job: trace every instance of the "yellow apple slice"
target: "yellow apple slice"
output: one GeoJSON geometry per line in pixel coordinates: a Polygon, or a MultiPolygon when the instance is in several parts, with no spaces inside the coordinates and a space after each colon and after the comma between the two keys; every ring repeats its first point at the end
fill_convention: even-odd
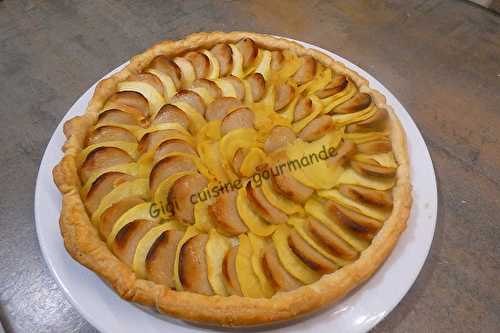
{"type": "Polygon", "coordinates": [[[170,76],[158,70],[153,68],[150,68],[145,71],[152,74],[159,78],[162,83],[164,91],[164,97],[166,101],[170,100],[177,92],[177,89],[174,82],[170,76]]]}
{"type": "MultiPolygon", "coordinates": [[[[169,203],[168,202],[168,196],[171,189],[175,182],[182,177],[189,175],[194,175],[196,172],[188,171],[182,171],[169,176],[163,180],[158,186],[153,196],[155,203],[161,207],[168,207],[169,203]]],[[[162,210],[161,215],[163,218],[167,218],[171,216],[173,212],[172,211],[164,213],[162,210]]]]}
{"type": "MultiPolygon", "coordinates": [[[[197,198],[198,202],[194,206],[194,217],[195,223],[194,225],[199,231],[207,233],[214,228],[214,223],[213,225],[212,218],[208,211],[208,207],[210,203],[208,200],[200,201],[197,198]]],[[[208,191],[210,187],[209,188],[202,191],[208,191]]]]}
{"type": "Polygon", "coordinates": [[[362,121],[367,119],[371,117],[377,112],[377,108],[372,105],[364,110],[352,113],[344,114],[336,114],[332,116],[333,121],[334,120],[337,127],[346,126],[350,124],[362,121]]]}
{"type": "Polygon", "coordinates": [[[221,120],[212,120],[205,124],[196,135],[197,141],[199,144],[203,141],[219,141],[221,137],[220,127],[221,123],[221,120]]]}
{"type": "Polygon", "coordinates": [[[251,262],[253,270],[259,281],[263,295],[268,298],[274,294],[274,289],[271,282],[267,276],[262,265],[262,259],[264,247],[266,246],[266,241],[262,238],[254,234],[248,233],[248,238],[250,242],[252,250],[251,262]]]}
{"type": "Polygon", "coordinates": [[[232,51],[232,65],[233,65],[231,74],[239,78],[243,78],[243,59],[242,55],[237,46],[233,44],[229,44],[230,47],[232,51]]]}
{"type": "Polygon", "coordinates": [[[222,96],[226,97],[230,97],[237,98],[237,94],[235,89],[232,83],[226,78],[221,78],[214,81],[219,88],[220,88],[222,92],[222,96]]]}
{"type": "Polygon", "coordinates": [[[378,207],[372,207],[362,204],[343,195],[336,189],[324,191],[318,191],[318,195],[329,200],[332,200],[343,206],[362,214],[382,222],[386,220],[390,216],[391,212],[386,209],[376,208],[378,207]]]}
{"type": "Polygon", "coordinates": [[[280,225],[272,237],[276,249],[280,260],[283,265],[288,272],[304,284],[309,284],[318,280],[322,275],[313,270],[303,262],[300,258],[296,256],[288,245],[289,229],[288,225],[280,225]]]}
{"type": "Polygon", "coordinates": [[[220,70],[220,65],[217,59],[211,51],[207,50],[203,50],[202,53],[206,55],[209,60],[210,64],[210,72],[207,78],[207,79],[212,80],[219,78],[220,70]]]}
{"type": "Polygon", "coordinates": [[[241,148],[249,148],[258,146],[256,139],[258,135],[255,129],[249,128],[241,128],[232,131],[222,137],[219,144],[220,146],[220,150],[224,159],[227,163],[231,162],[237,150],[241,148]]]}
{"type": "Polygon", "coordinates": [[[305,241],[319,253],[329,259],[335,263],[340,266],[344,266],[351,262],[338,256],[333,255],[326,249],[321,245],[314,240],[306,229],[306,220],[303,218],[294,216],[289,218],[288,224],[294,227],[294,228],[305,241]]]}
{"type": "Polygon", "coordinates": [[[137,143],[128,142],[122,141],[109,141],[105,142],[102,142],[90,145],[84,148],[79,154],[77,160],[77,164],[80,165],[84,162],[89,154],[93,151],[100,148],[105,147],[114,147],[122,150],[126,152],[131,158],[136,159],[138,156],[137,143]]]}
{"type": "Polygon", "coordinates": [[[385,132],[374,132],[352,133],[345,133],[344,138],[347,140],[353,141],[354,143],[359,144],[367,143],[367,142],[379,140],[385,140],[389,141],[389,137],[390,133],[387,131],[383,131],[385,132]]]}
{"type": "Polygon", "coordinates": [[[254,298],[260,298],[265,297],[263,292],[258,278],[254,272],[251,261],[252,255],[252,248],[248,236],[244,234],[239,236],[239,241],[240,241],[236,258],[236,269],[239,282],[241,290],[244,296],[254,298]]]}
{"type": "Polygon", "coordinates": [[[191,62],[188,60],[182,57],[177,57],[173,59],[173,60],[178,66],[181,71],[181,76],[182,86],[185,88],[190,87],[192,83],[196,78],[196,75],[195,70],[191,62]]]}
{"type": "Polygon", "coordinates": [[[322,102],[325,107],[323,111],[324,113],[328,113],[331,112],[334,108],[350,99],[351,98],[357,93],[357,89],[355,85],[349,81],[347,87],[343,90],[332,96],[322,99],[322,102]]]}
{"type": "Polygon", "coordinates": [[[288,50],[284,50],[283,53],[284,58],[284,63],[282,67],[279,71],[274,77],[273,80],[277,82],[283,82],[295,74],[302,64],[302,62],[298,56],[293,52],[288,50]]]}
{"type": "Polygon", "coordinates": [[[219,146],[218,142],[212,142],[207,141],[199,143],[197,148],[200,158],[205,164],[209,170],[211,174],[215,175],[216,178],[221,181],[226,182],[228,178],[222,165],[222,158],[221,154],[219,150],[219,146]]]}
{"type": "Polygon", "coordinates": [[[147,220],[157,222],[160,220],[159,217],[153,217],[151,213],[152,202],[145,202],[137,205],[128,210],[123,214],[120,217],[114,224],[112,229],[110,233],[107,238],[107,243],[110,248],[115,239],[117,234],[128,224],[138,220],[147,220]]]}
{"type": "Polygon", "coordinates": [[[238,195],[236,201],[238,213],[243,221],[247,226],[251,232],[257,235],[264,237],[271,235],[276,229],[276,225],[269,224],[265,221],[256,213],[252,209],[248,200],[245,188],[245,186],[238,190],[238,195]]]}
{"type": "Polygon", "coordinates": [[[333,220],[329,215],[325,207],[321,202],[314,198],[312,198],[306,202],[305,207],[306,212],[321,222],[326,226],[333,232],[343,239],[358,251],[362,251],[368,247],[370,243],[367,240],[358,238],[357,236],[346,227],[338,222],[333,220]]]}
{"type": "Polygon", "coordinates": [[[260,73],[264,78],[267,82],[269,80],[270,76],[271,53],[271,51],[267,50],[263,50],[262,53],[262,57],[260,62],[257,66],[255,70],[256,73],[260,73]]]}
{"type": "Polygon", "coordinates": [[[308,115],[304,118],[298,121],[293,123],[292,128],[296,134],[297,133],[298,133],[305,127],[322,112],[323,108],[323,107],[318,97],[313,95],[314,96],[310,96],[310,98],[312,102],[313,107],[313,111],[308,115]]]}
{"type": "Polygon", "coordinates": [[[149,106],[149,110],[150,114],[155,115],[165,103],[165,101],[163,97],[155,88],[148,84],[144,82],[124,81],[117,84],[118,91],[133,91],[139,93],[147,99],[149,106]]]}
{"type": "Polygon", "coordinates": [[[201,233],[193,226],[189,226],[186,230],[183,237],[182,238],[179,242],[177,247],[176,252],[174,267],[174,277],[175,287],[177,291],[183,291],[184,289],[180,280],[179,271],[179,258],[182,247],[187,241],[201,233]]]}
{"type": "Polygon", "coordinates": [[[362,153],[357,154],[352,157],[353,160],[362,162],[370,164],[377,164],[384,167],[395,168],[399,167],[398,166],[395,160],[394,154],[391,152],[386,152],[388,153],[370,154],[360,154],[362,153]]]}
{"type": "Polygon", "coordinates": [[[181,156],[190,159],[195,165],[198,171],[209,180],[214,179],[214,177],[210,172],[203,162],[199,157],[192,154],[175,151],[173,151],[161,156],[161,159],[158,160],[157,163],[167,158],[177,156],[181,156]]]}
{"type": "Polygon", "coordinates": [[[137,176],[139,172],[139,167],[137,163],[129,163],[125,164],[115,165],[105,169],[99,170],[91,174],[88,179],[80,190],[80,194],[83,199],[86,197],[93,184],[98,178],[106,173],[115,172],[127,174],[133,176],[137,176]]]}
{"type": "Polygon", "coordinates": [[[203,100],[206,105],[210,104],[214,99],[214,98],[210,93],[207,88],[203,87],[196,87],[188,89],[198,94],[203,100]]]}
{"type": "Polygon", "coordinates": [[[191,134],[183,127],[180,124],[176,123],[160,123],[151,126],[147,128],[138,128],[133,132],[139,142],[146,135],[150,133],[153,133],[158,131],[167,130],[174,130],[180,133],[189,138],[189,139],[184,140],[193,143],[193,140],[191,134]]]}
{"type": "MultiPolygon", "coordinates": [[[[315,92],[324,88],[332,79],[332,71],[329,67],[323,70],[318,67],[317,70],[317,74],[316,78],[312,81],[310,83],[306,88],[302,90],[303,93],[307,95],[311,95],[315,93],[315,92]]],[[[320,63],[317,63],[317,66],[321,65],[322,66],[320,63]]]]}
{"type": "Polygon", "coordinates": [[[269,181],[263,181],[261,188],[263,193],[266,198],[272,205],[286,213],[287,215],[300,214],[304,212],[303,208],[298,204],[280,195],[275,193],[270,184],[269,181]]]}
{"type": "Polygon", "coordinates": [[[104,211],[115,203],[121,200],[131,196],[139,196],[145,199],[149,196],[149,184],[148,179],[144,178],[140,178],[138,179],[132,180],[119,185],[106,195],[102,200],[99,205],[97,209],[92,215],[91,221],[95,226],[99,221],[101,216],[104,211]]]}
{"type": "Polygon", "coordinates": [[[253,175],[256,171],[257,166],[261,165],[266,159],[266,155],[261,149],[253,147],[249,151],[244,158],[240,168],[238,171],[245,177],[249,177],[253,175]]]}
{"type": "Polygon", "coordinates": [[[152,228],[144,236],[139,242],[135,252],[132,266],[134,271],[139,278],[143,279],[147,278],[146,262],[146,258],[150,252],[151,248],[159,237],[166,231],[171,230],[184,230],[184,226],[174,220],[171,220],[152,228]]]}
{"type": "Polygon", "coordinates": [[[357,185],[365,187],[383,191],[388,190],[394,187],[396,181],[394,177],[389,178],[381,177],[368,177],[360,175],[351,168],[347,168],[343,172],[338,179],[338,184],[342,184],[357,185]]]}
{"type": "Polygon", "coordinates": [[[229,296],[225,286],[222,267],[223,267],[223,262],[227,252],[231,249],[232,246],[230,240],[218,233],[214,228],[209,231],[209,237],[206,246],[206,257],[207,263],[208,279],[213,290],[217,295],[224,296],[229,296]]]}
{"type": "Polygon", "coordinates": [[[191,132],[197,133],[206,123],[206,121],[202,114],[201,114],[194,109],[191,105],[186,102],[182,101],[175,101],[171,103],[171,104],[178,107],[180,109],[185,112],[190,121],[190,126],[191,132]]]}

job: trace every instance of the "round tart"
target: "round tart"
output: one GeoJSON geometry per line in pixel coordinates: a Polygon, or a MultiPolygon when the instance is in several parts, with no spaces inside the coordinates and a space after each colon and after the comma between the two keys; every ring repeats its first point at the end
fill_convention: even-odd
{"type": "Polygon", "coordinates": [[[73,258],[98,274],[124,299],[154,307],[160,312],[189,321],[228,326],[256,325],[287,320],[319,309],[338,300],[371,276],[390,253],[405,227],[411,205],[411,195],[408,160],[404,134],[399,122],[381,94],[369,88],[366,80],[327,56],[284,39],[247,32],[193,34],[181,41],[165,41],[132,58],[126,69],[99,83],[85,114],[65,123],[64,157],[54,170],[54,180],[63,195],[60,225],[66,248],[73,258]]]}

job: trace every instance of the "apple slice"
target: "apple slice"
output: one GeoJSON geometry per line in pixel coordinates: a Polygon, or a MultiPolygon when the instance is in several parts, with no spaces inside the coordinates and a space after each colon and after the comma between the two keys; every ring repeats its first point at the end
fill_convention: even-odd
{"type": "Polygon", "coordinates": [[[297,256],[289,245],[290,229],[286,224],[280,225],[272,236],[273,242],[279,257],[280,261],[285,269],[298,280],[305,284],[309,284],[318,280],[322,275],[312,269],[297,256]]]}
{"type": "Polygon", "coordinates": [[[244,38],[242,39],[236,43],[236,46],[240,52],[242,56],[243,62],[242,64],[244,68],[248,67],[251,63],[252,64],[257,57],[258,52],[258,48],[254,41],[252,39],[248,38],[244,38]]]}
{"type": "Polygon", "coordinates": [[[297,71],[293,76],[293,78],[299,85],[307,82],[311,80],[315,77],[316,73],[316,62],[314,58],[310,56],[306,55],[301,57],[302,63],[300,67],[297,71]]]}
{"type": "Polygon", "coordinates": [[[196,78],[204,78],[208,76],[210,68],[210,62],[208,57],[204,54],[200,52],[195,51],[191,51],[187,53],[183,56],[183,57],[190,61],[193,66],[196,76],[196,78]]]}
{"type": "Polygon", "coordinates": [[[148,101],[143,95],[138,92],[132,91],[122,91],[114,94],[107,100],[103,108],[102,112],[113,109],[117,109],[131,114],[136,114],[138,113],[142,115],[142,117],[146,117],[149,112],[149,106],[148,101]]]}
{"type": "Polygon", "coordinates": [[[205,295],[212,295],[214,294],[208,279],[207,264],[205,250],[208,239],[208,234],[199,234],[186,241],[182,246],[179,255],[179,279],[183,287],[183,290],[197,293],[205,295]]]}
{"type": "Polygon", "coordinates": [[[212,80],[204,79],[198,79],[193,82],[192,88],[201,88],[206,89],[212,100],[214,100],[222,96],[222,92],[220,88],[212,80]]]}
{"type": "Polygon", "coordinates": [[[185,113],[179,108],[175,106],[170,104],[165,104],[159,111],[154,119],[152,123],[154,125],[162,123],[176,123],[184,128],[188,128],[189,124],[189,119],[185,113]]]}
{"type": "Polygon", "coordinates": [[[335,256],[334,258],[337,263],[341,265],[344,265],[353,260],[357,259],[359,255],[358,251],[351,246],[351,245],[331,231],[324,224],[313,218],[309,218],[306,225],[304,229],[308,230],[312,236],[316,241],[322,245],[327,248],[329,253],[335,256]],[[343,262],[338,260],[338,258],[349,261],[347,262],[343,262]]]}
{"type": "Polygon", "coordinates": [[[157,225],[157,222],[152,221],[148,220],[135,220],[126,225],[118,232],[110,246],[112,251],[119,259],[130,267],[132,267],[133,259],[137,245],[143,236],[152,228],[157,225]]]}
{"type": "Polygon", "coordinates": [[[334,123],[331,117],[326,115],[321,115],[316,118],[310,122],[300,131],[299,136],[302,140],[309,142],[314,141],[324,136],[327,132],[331,131],[334,127],[334,123]]]}
{"type": "Polygon", "coordinates": [[[253,233],[259,236],[265,237],[270,235],[276,230],[276,225],[269,224],[253,211],[248,200],[245,187],[238,190],[238,194],[236,202],[238,213],[245,224],[249,229],[253,233]]]}
{"type": "Polygon", "coordinates": [[[253,111],[246,107],[242,107],[232,112],[225,116],[222,120],[221,127],[220,127],[222,135],[224,135],[234,130],[242,128],[253,128],[254,121],[255,117],[253,111]]]}
{"type": "Polygon", "coordinates": [[[97,144],[109,141],[120,141],[132,143],[137,143],[136,137],[130,132],[122,128],[113,126],[103,126],[96,129],[89,133],[86,140],[86,146],[97,144]]]}
{"type": "Polygon", "coordinates": [[[103,174],[96,179],[91,186],[84,199],[85,206],[90,214],[94,213],[97,209],[99,204],[103,198],[117,186],[120,184],[133,179],[134,177],[130,175],[124,173],[118,172],[110,172],[103,174]]]}
{"type": "Polygon", "coordinates": [[[286,146],[288,144],[293,142],[296,138],[295,134],[291,128],[284,126],[275,126],[271,131],[265,141],[264,146],[264,151],[268,154],[286,146]]]}
{"type": "Polygon", "coordinates": [[[224,296],[228,295],[225,285],[223,273],[223,264],[226,254],[231,248],[231,243],[229,239],[219,234],[214,228],[209,231],[209,237],[206,246],[206,253],[207,269],[208,279],[213,290],[217,295],[224,296]]]}
{"type": "Polygon", "coordinates": [[[295,106],[294,113],[294,122],[296,122],[300,120],[305,118],[307,116],[312,113],[313,109],[312,99],[308,97],[300,96],[295,106]]]}
{"type": "Polygon", "coordinates": [[[302,283],[290,274],[283,266],[278,256],[276,249],[272,245],[268,245],[264,250],[262,259],[263,267],[265,273],[270,280],[272,285],[275,290],[280,291],[290,291],[298,288],[302,286],[302,283]]]}
{"type": "Polygon", "coordinates": [[[272,279],[268,277],[269,273],[264,266],[264,262],[263,258],[264,254],[264,250],[268,244],[265,238],[260,237],[253,233],[249,233],[248,236],[252,250],[251,262],[254,273],[259,281],[262,292],[265,295],[263,296],[268,298],[272,296],[275,292],[272,279]]]}
{"type": "Polygon", "coordinates": [[[196,78],[196,74],[195,69],[191,62],[187,59],[182,57],[177,57],[173,59],[173,62],[177,65],[180,70],[181,74],[181,87],[185,88],[190,87],[192,83],[196,78]]]}
{"type": "Polygon", "coordinates": [[[231,112],[243,106],[240,100],[234,97],[219,97],[212,102],[208,105],[205,117],[209,121],[217,120],[222,119],[231,112]]]}
{"type": "Polygon", "coordinates": [[[352,169],[358,173],[363,176],[384,177],[393,177],[396,173],[397,168],[393,167],[385,167],[361,162],[357,161],[351,161],[351,165],[352,169]]]}
{"type": "Polygon", "coordinates": [[[337,75],[334,79],[323,88],[315,93],[316,96],[322,99],[335,95],[347,88],[349,82],[346,76],[344,75],[337,75]]]}
{"type": "Polygon", "coordinates": [[[272,205],[265,197],[262,191],[259,187],[253,186],[250,181],[246,186],[246,193],[252,208],[264,219],[268,222],[274,224],[282,224],[287,222],[288,216],[281,210],[272,205]]]}
{"type": "Polygon", "coordinates": [[[339,186],[339,192],[345,196],[353,200],[360,201],[372,205],[389,208],[393,206],[393,199],[391,191],[380,191],[360,186],[343,184],[339,186]]]}
{"type": "Polygon", "coordinates": [[[238,251],[236,257],[236,270],[239,283],[243,296],[248,297],[256,298],[260,298],[265,297],[264,293],[261,288],[259,280],[255,273],[254,273],[251,260],[252,256],[252,249],[250,241],[247,235],[239,235],[239,242],[238,251]]]}
{"type": "Polygon", "coordinates": [[[106,240],[111,232],[115,223],[122,215],[133,207],[145,202],[140,196],[131,196],[115,202],[105,209],[101,215],[98,225],[99,232],[102,239],[106,240]]]}
{"type": "Polygon", "coordinates": [[[338,266],[323,256],[319,253],[312,247],[300,236],[296,230],[290,230],[288,241],[288,245],[292,251],[297,257],[309,267],[314,270],[322,274],[327,274],[332,272],[336,270],[338,266]]]}
{"type": "Polygon", "coordinates": [[[213,218],[217,229],[229,235],[235,236],[247,232],[248,228],[241,219],[238,213],[236,201],[237,193],[236,191],[230,191],[220,195],[216,200],[215,203],[209,206],[209,212],[213,218]]]}
{"type": "Polygon", "coordinates": [[[343,114],[357,112],[365,109],[369,107],[372,103],[372,97],[368,94],[360,92],[359,93],[347,101],[338,106],[333,110],[335,113],[339,113],[343,114]]]}
{"type": "Polygon", "coordinates": [[[283,84],[278,84],[275,88],[275,93],[276,93],[274,109],[275,111],[279,111],[286,107],[292,100],[294,97],[295,91],[292,85],[291,85],[287,83],[281,83],[283,84]]]}
{"type": "Polygon", "coordinates": [[[117,165],[130,163],[134,161],[132,157],[128,153],[121,149],[114,147],[101,147],[103,148],[96,149],[90,152],[86,157],[80,169],[80,176],[81,180],[85,183],[93,173],[97,172],[104,169],[117,165]]]}
{"type": "Polygon", "coordinates": [[[382,227],[383,223],[377,220],[357,212],[332,201],[327,201],[326,207],[330,214],[330,216],[334,216],[340,223],[357,232],[362,233],[366,233],[370,234],[375,233],[382,227]]]}
{"type": "Polygon", "coordinates": [[[264,97],[266,88],[266,83],[264,77],[259,73],[254,73],[250,75],[246,79],[250,87],[250,90],[252,99],[251,99],[255,104],[255,102],[259,102],[264,97]]]}
{"type": "Polygon", "coordinates": [[[226,289],[230,295],[234,295],[243,296],[238,278],[236,266],[236,260],[238,252],[238,246],[234,246],[227,252],[223,262],[223,275],[225,283],[226,289]]]}
{"type": "Polygon", "coordinates": [[[181,86],[181,71],[178,65],[167,57],[162,55],[156,57],[149,63],[148,67],[159,71],[169,76],[173,81],[178,90],[181,86]]]}
{"type": "Polygon", "coordinates": [[[221,44],[217,44],[210,50],[213,55],[214,55],[218,62],[220,67],[220,77],[226,76],[227,75],[231,72],[233,59],[232,58],[232,50],[227,44],[219,43],[221,44]]]}
{"type": "Polygon", "coordinates": [[[193,160],[186,156],[171,156],[163,159],[156,164],[151,171],[149,178],[149,182],[151,193],[155,193],[156,190],[160,183],[168,177],[176,173],[183,171],[196,171],[197,168],[193,160]]]}
{"type": "Polygon", "coordinates": [[[197,200],[197,193],[204,189],[208,184],[207,178],[197,173],[196,174],[183,176],[176,181],[168,195],[169,201],[173,207],[175,216],[180,222],[188,224],[194,224],[194,205],[196,201],[193,201],[193,195],[197,200]]]}

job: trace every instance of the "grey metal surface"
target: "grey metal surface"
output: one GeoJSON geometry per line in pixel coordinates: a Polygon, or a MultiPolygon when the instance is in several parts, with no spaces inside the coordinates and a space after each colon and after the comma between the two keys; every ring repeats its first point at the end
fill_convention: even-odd
{"type": "Polygon", "coordinates": [[[57,124],[78,96],[105,73],[159,40],[180,38],[193,31],[246,30],[288,36],[313,43],[349,59],[371,73],[393,92],[408,110],[420,128],[429,146],[439,181],[440,202],[436,234],[429,258],[414,286],[401,303],[374,331],[381,332],[500,331],[500,290],[498,286],[500,271],[500,153],[500,16],[464,1],[281,1],[188,1],[180,2],[152,1],[48,1],[8,1],[0,1],[0,320],[7,332],[92,332],[96,331],[70,305],[45,266],[35,234],[33,218],[33,195],[36,174],[45,146],[57,124]]]}

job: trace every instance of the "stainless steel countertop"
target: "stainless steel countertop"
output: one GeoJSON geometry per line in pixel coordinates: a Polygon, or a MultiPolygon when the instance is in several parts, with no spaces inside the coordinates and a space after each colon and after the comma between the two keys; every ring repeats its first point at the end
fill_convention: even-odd
{"type": "Polygon", "coordinates": [[[256,31],[292,37],[315,44],[343,56],[370,72],[398,97],[419,126],[429,146],[439,182],[439,210],[436,234],[429,258],[415,284],[400,304],[374,331],[415,332],[441,332],[500,331],[500,224],[498,220],[500,213],[500,16],[464,1],[272,1],[186,1],[182,2],[146,1],[25,1],[0,1],[0,185],[0,320],[7,332],[95,332],[68,302],[50,274],[41,256],[33,223],[33,197],[36,174],[45,147],[55,127],[75,100],[94,82],[117,65],[162,39],[178,39],[193,31],[232,30],[256,31]]]}

